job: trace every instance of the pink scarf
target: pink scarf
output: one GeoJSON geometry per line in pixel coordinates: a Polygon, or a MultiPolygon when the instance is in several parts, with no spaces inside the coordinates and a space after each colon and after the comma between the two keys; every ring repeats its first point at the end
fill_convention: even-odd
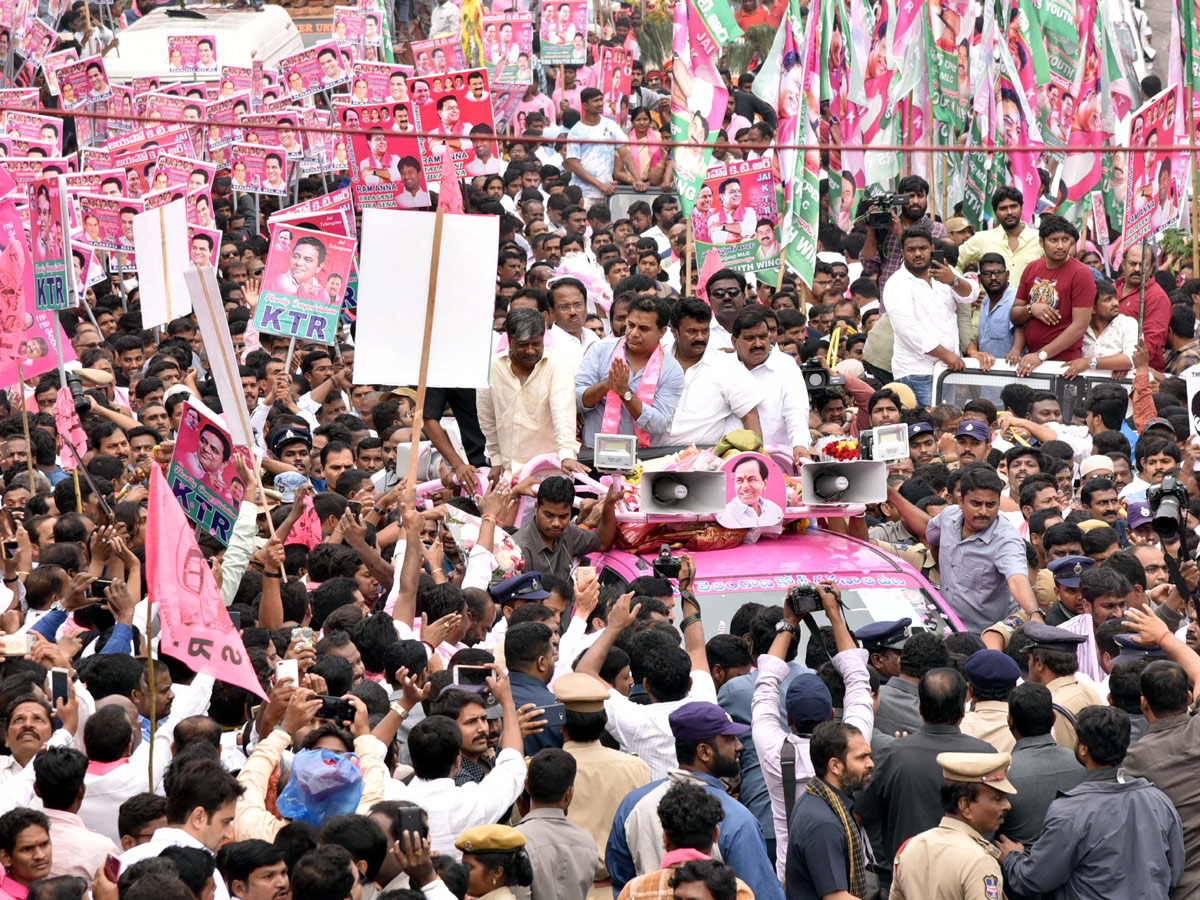
{"type": "MultiPolygon", "coordinates": [[[[645,367],[636,394],[643,404],[648,406],[652,405],[658,381],[661,375],[664,354],[660,343],[655,349],[645,367]]],[[[602,428],[602,433],[616,433],[619,428],[621,413],[624,407],[622,399],[611,389],[605,397],[605,401],[602,428]]],[[[650,447],[650,435],[634,425],[639,447],[650,447]]],[[[628,357],[625,350],[625,338],[618,342],[614,358],[620,354],[628,363],[628,357]]],[[[634,374],[631,370],[631,380],[634,374]]]]}

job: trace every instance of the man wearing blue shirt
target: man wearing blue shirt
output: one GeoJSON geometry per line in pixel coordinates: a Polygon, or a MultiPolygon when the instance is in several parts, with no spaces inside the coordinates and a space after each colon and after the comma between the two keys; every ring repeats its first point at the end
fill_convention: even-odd
{"type": "MultiPolygon", "coordinates": [[[[1014,326],[1009,317],[1017,287],[1011,283],[1009,271],[1003,257],[998,253],[986,253],[979,259],[979,280],[984,297],[979,310],[978,339],[977,344],[980,351],[990,354],[997,359],[1003,359],[1014,350],[1014,326]]],[[[1018,355],[1024,348],[1023,333],[1020,339],[1021,345],[1016,348],[1018,355]]]]}

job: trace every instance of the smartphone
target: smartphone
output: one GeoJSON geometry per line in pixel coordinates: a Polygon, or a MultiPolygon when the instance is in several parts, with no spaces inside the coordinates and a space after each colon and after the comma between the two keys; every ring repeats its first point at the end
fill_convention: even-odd
{"type": "Polygon", "coordinates": [[[70,690],[69,686],[70,676],[68,670],[56,667],[51,669],[50,675],[51,691],[51,701],[52,707],[57,707],[58,700],[61,699],[65,702],[69,701],[69,696],[70,690]]]}
{"type": "Polygon", "coordinates": [[[452,671],[452,684],[458,685],[479,686],[486,686],[487,678],[493,674],[491,669],[485,666],[453,666],[452,671]]]}
{"type": "Polygon", "coordinates": [[[945,251],[941,250],[933,250],[931,253],[931,261],[941,264],[945,264],[945,251]]]}
{"type": "Polygon", "coordinates": [[[119,879],[121,868],[120,859],[108,853],[104,865],[104,874],[106,878],[115,885],[119,879]]]}
{"type": "Polygon", "coordinates": [[[356,517],[361,515],[362,511],[362,503],[359,501],[348,501],[348,508],[356,517]]]}
{"type": "Polygon", "coordinates": [[[545,727],[550,727],[561,726],[565,721],[565,706],[561,703],[547,704],[543,709],[543,714],[539,717],[547,722],[545,727]]]}
{"type": "Polygon", "coordinates": [[[343,723],[352,721],[354,717],[354,708],[350,701],[328,696],[320,696],[322,703],[316,714],[317,718],[343,723]]]}
{"type": "Polygon", "coordinates": [[[22,657],[31,652],[35,642],[35,636],[31,633],[10,635],[0,635],[0,655],[8,657],[22,657]]]}
{"type": "Polygon", "coordinates": [[[105,592],[112,583],[112,579],[97,579],[88,586],[88,596],[96,599],[105,600],[105,592]]]}
{"type": "Polygon", "coordinates": [[[297,627],[292,629],[289,643],[294,643],[301,638],[306,646],[313,647],[315,646],[313,629],[310,627],[297,627]]]}
{"type": "Polygon", "coordinates": [[[400,840],[400,835],[406,831],[417,833],[423,839],[427,836],[428,831],[421,807],[412,807],[401,807],[396,810],[395,834],[396,840],[400,840]]]}
{"type": "Polygon", "coordinates": [[[19,549],[18,541],[14,540],[3,541],[3,553],[6,558],[10,558],[15,557],[19,549]]]}
{"type": "Polygon", "coordinates": [[[299,682],[298,661],[293,659],[281,659],[276,662],[275,667],[275,683],[278,684],[286,678],[291,678],[293,686],[299,686],[299,682]]]}
{"type": "Polygon", "coordinates": [[[577,585],[583,585],[595,581],[597,577],[596,572],[596,567],[580,565],[576,568],[575,579],[577,585]]]}

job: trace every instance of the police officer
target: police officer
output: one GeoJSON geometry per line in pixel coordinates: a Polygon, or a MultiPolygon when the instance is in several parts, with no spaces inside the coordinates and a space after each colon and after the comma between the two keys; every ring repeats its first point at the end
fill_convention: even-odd
{"type": "Polygon", "coordinates": [[[1083,573],[1087,571],[1095,564],[1091,557],[1079,556],[1067,556],[1050,562],[1048,568],[1054,577],[1056,601],[1048,610],[1044,618],[1047,625],[1057,626],[1083,612],[1080,582],[1083,573]]]}
{"type": "Polygon", "coordinates": [[[983,836],[999,827],[1009,806],[1008,795],[1017,791],[1006,778],[1010,757],[1008,753],[941,753],[935,758],[943,773],[942,799],[944,815],[937,827],[918,834],[901,847],[895,858],[890,900],[1001,900],[1002,878],[997,852],[983,836]]]}
{"type": "Polygon", "coordinates": [[[987,649],[976,651],[965,661],[964,668],[969,688],[970,707],[960,725],[961,732],[988,742],[1000,752],[1010,752],[1016,742],[1008,726],[1008,697],[1020,676],[1020,669],[1016,662],[1005,653],[998,650],[987,649]]]}
{"type": "Polygon", "coordinates": [[[501,645],[507,630],[508,620],[514,610],[528,602],[539,602],[549,597],[551,593],[541,584],[542,572],[530,571],[501,581],[490,589],[491,596],[500,606],[502,616],[498,616],[488,638],[491,643],[501,645]]]}
{"type": "Polygon", "coordinates": [[[911,634],[911,618],[905,618],[900,620],[873,622],[858,630],[855,635],[869,655],[869,661],[880,674],[882,682],[899,675],[901,652],[905,643],[911,634]]]}
{"type": "Polygon", "coordinates": [[[1043,684],[1051,691],[1053,707],[1057,715],[1052,733],[1056,742],[1061,746],[1073,749],[1076,741],[1075,720],[1084,707],[1101,704],[1101,700],[1094,690],[1076,679],[1078,667],[1077,648],[1087,638],[1069,631],[1037,622],[1030,622],[1024,626],[1024,633],[1030,641],[1029,652],[1028,680],[1043,684]]]}

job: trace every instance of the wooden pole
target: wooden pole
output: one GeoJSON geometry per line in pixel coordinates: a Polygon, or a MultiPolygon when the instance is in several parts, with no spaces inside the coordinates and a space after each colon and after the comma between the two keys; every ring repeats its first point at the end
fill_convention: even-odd
{"type": "Polygon", "coordinates": [[[31,495],[37,493],[34,481],[34,451],[31,439],[25,395],[25,385],[23,375],[23,367],[19,357],[17,362],[18,378],[18,387],[23,428],[26,445],[27,464],[29,475],[29,484],[28,489],[31,495]]]}
{"type": "Polygon", "coordinates": [[[685,279],[681,287],[681,296],[689,296],[693,294],[692,287],[692,279],[694,248],[694,233],[692,216],[688,215],[686,221],[686,240],[684,266],[685,274],[685,279]]]}
{"type": "MultiPolygon", "coordinates": [[[[1193,149],[1190,154],[1190,164],[1192,185],[1191,212],[1191,234],[1193,273],[1193,277],[1200,277],[1200,207],[1200,177],[1197,156],[1200,150],[1193,149]]],[[[1195,101],[1195,88],[1190,88],[1187,93],[1187,116],[1189,139],[1188,143],[1196,143],[1196,131],[1194,107],[1195,101]]]]}
{"type": "Polygon", "coordinates": [[[164,287],[168,322],[174,321],[174,316],[172,310],[170,277],[169,272],[169,260],[166,243],[165,222],[164,209],[161,205],[158,209],[159,215],[160,234],[164,276],[164,287]]]}
{"type": "Polygon", "coordinates": [[[1142,255],[1140,264],[1142,268],[1139,292],[1138,315],[1138,336],[1139,342],[1143,342],[1143,331],[1145,304],[1146,282],[1148,266],[1147,263],[1147,255],[1149,251],[1148,235],[1141,240],[1142,255]]]}
{"type": "Polygon", "coordinates": [[[420,439],[423,421],[423,414],[427,385],[428,368],[431,349],[432,330],[435,310],[437,282],[439,271],[444,214],[440,206],[436,213],[434,229],[433,249],[427,291],[427,300],[422,349],[419,369],[417,399],[413,420],[413,431],[407,478],[407,498],[414,501],[420,439]]]}
{"type": "Polygon", "coordinates": [[[147,679],[150,717],[150,740],[148,758],[148,791],[152,793],[155,789],[153,751],[156,732],[155,698],[156,690],[156,682],[153,663],[152,640],[152,604],[147,596],[146,625],[147,679]]]}

